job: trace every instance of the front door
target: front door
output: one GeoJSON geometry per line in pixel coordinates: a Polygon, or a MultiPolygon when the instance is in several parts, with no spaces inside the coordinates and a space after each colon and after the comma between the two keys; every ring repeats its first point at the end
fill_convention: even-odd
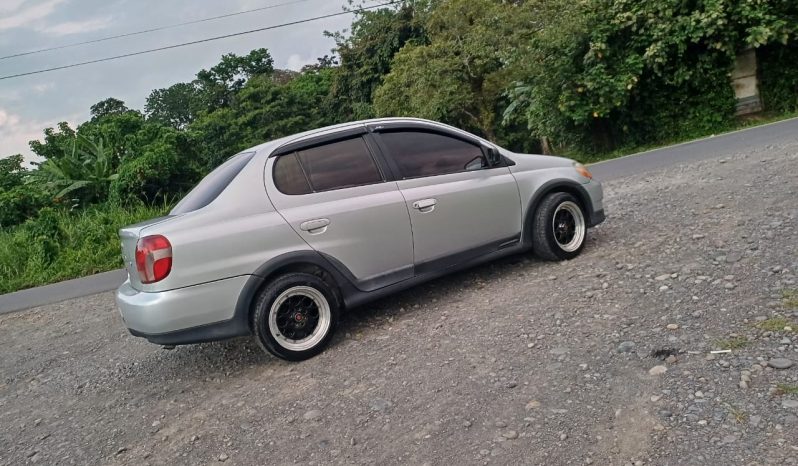
{"type": "Polygon", "coordinates": [[[267,183],[267,193],[278,211],[310,247],[326,256],[334,265],[350,276],[358,288],[364,291],[371,291],[411,277],[413,273],[413,246],[409,216],[405,202],[395,182],[386,182],[367,145],[360,136],[271,158],[267,165],[267,173],[273,174],[274,183],[267,183]]]}
{"type": "Polygon", "coordinates": [[[400,131],[382,132],[379,136],[383,148],[388,152],[400,174],[398,185],[407,203],[412,225],[416,274],[460,263],[520,240],[522,222],[520,197],[515,179],[507,167],[487,167],[481,147],[471,141],[429,131],[400,131]]]}

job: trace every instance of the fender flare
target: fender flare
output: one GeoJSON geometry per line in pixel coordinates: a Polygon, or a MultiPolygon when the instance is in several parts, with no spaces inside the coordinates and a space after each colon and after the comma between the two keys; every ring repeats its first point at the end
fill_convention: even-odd
{"type": "Polygon", "coordinates": [[[279,269],[293,265],[309,264],[322,270],[330,275],[337,284],[341,294],[340,298],[342,307],[344,303],[344,296],[351,292],[353,287],[351,281],[317,251],[308,250],[285,253],[271,259],[256,269],[246,282],[239,295],[236,305],[233,319],[241,325],[245,324],[249,329],[250,325],[250,314],[253,302],[257,294],[268,281],[270,276],[279,269]]]}
{"type": "Polygon", "coordinates": [[[554,192],[566,192],[572,194],[577,197],[585,211],[588,225],[594,225],[595,214],[590,196],[585,188],[580,184],[575,181],[566,179],[554,179],[546,182],[537,189],[528,204],[522,228],[522,240],[524,245],[532,246],[532,221],[539,205],[546,196],[554,192]]]}

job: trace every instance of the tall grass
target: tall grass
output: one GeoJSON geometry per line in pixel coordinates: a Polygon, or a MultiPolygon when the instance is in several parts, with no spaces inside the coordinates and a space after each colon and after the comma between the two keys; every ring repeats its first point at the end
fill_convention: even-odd
{"type": "Polygon", "coordinates": [[[169,210],[170,206],[139,206],[124,208],[108,204],[94,206],[78,211],[43,209],[38,217],[16,227],[0,231],[0,294],[111,270],[122,267],[118,229],[123,226],[163,215],[169,210]]]}

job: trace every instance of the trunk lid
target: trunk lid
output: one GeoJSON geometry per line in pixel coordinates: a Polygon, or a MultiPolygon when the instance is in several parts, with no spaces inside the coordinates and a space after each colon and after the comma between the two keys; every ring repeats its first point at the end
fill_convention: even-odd
{"type": "Polygon", "coordinates": [[[143,231],[149,227],[168,221],[176,216],[169,215],[164,217],[160,217],[124,227],[119,230],[119,235],[121,242],[121,251],[125,269],[127,270],[130,282],[132,287],[137,290],[142,290],[142,285],[136,265],[135,260],[135,254],[138,241],[142,236],[143,231]]]}

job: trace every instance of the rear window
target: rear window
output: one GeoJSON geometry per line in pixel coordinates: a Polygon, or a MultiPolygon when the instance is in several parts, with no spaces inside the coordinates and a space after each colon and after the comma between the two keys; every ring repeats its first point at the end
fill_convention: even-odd
{"type": "Polygon", "coordinates": [[[311,190],[309,183],[298,160],[296,152],[278,157],[274,166],[274,180],[277,187],[282,193],[292,195],[309,194],[311,190]]]}
{"type": "Polygon", "coordinates": [[[254,152],[246,152],[235,155],[218,167],[208,175],[178,203],[171,212],[172,215],[176,215],[191,212],[205,207],[218,197],[228,186],[254,156],[254,152]]]}
{"type": "Polygon", "coordinates": [[[298,153],[300,161],[314,191],[323,191],[378,183],[382,181],[381,175],[363,139],[359,137],[303,150],[298,153]]]}
{"type": "Polygon", "coordinates": [[[368,185],[382,182],[383,178],[364,140],[358,137],[301,150],[296,153],[280,156],[274,166],[274,179],[276,187],[284,194],[295,195],[368,185]]]}

